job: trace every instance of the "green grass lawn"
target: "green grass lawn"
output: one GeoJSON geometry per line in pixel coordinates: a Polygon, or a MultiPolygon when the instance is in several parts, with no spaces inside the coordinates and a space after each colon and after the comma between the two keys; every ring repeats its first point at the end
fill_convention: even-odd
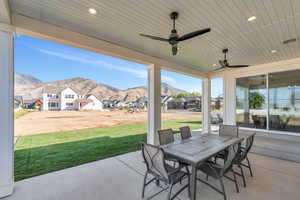
{"type": "MultiPolygon", "coordinates": [[[[71,167],[90,162],[130,152],[138,150],[140,147],[139,142],[146,140],[146,133],[147,126],[144,122],[140,124],[125,125],[101,128],[77,130],[71,131],[51,133],[27,136],[21,137],[15,146],[15,179],[19,180],[71,167]]],[[[197,129],[201,127],[201,121],[197,118],[188,118],[190,119],[169,120],[165,120],[161,123],[163,128],[170,128],[177,129],[182,126],[188,125],[193,129],[197,129]]]]}

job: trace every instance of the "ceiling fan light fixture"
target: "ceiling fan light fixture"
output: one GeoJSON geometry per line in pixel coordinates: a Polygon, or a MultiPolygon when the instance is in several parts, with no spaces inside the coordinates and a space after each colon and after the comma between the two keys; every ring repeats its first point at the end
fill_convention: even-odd
{"type": "Polygon", "coordinates": [[[90,14],[95,15],[97,14],[97,10],[94,8],[89,8],[88,11],[90,14]]]}
{"type": "Polygon", "coordinates": [[[248,18],[247,21],[250,22],[256,20],[256,16],[252,16],[248,18]]]}

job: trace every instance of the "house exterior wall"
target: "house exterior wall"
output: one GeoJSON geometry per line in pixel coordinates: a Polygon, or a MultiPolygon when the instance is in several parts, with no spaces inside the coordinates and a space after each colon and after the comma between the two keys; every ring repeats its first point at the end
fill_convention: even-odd
{"type": "Polygon", "coordinates": [[[67,88],[61,92],[61,103],[60,110],[78,110],[78,103],[77,105],[76,101],[78,98],[78,94],[76,92],[69,88],[67,88]]]}
{"type": "Polygon", "coordinates": [[[103,103],[97,99],[94,95],[90,95],[87,99],[93,101],[85,105],[80,108],[82,110],[103,110],[103,103]]]}
{"type": "Polygon", "coordinates": [[[42,106],[42,110],[46,111],[49,110],[58,110],[62,109],[60,107],[61,105],[60,100],[61,102],[60,94],[55,94],[43,93],[42,98],[43,105],[42,106]],[[58,106],[52,107],[48,105],[50,104],[53,103],[57,105],[58,106]]]}

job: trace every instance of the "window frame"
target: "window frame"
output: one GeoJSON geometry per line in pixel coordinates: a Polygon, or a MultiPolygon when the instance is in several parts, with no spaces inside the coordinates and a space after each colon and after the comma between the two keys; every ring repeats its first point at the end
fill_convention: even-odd
{"type": "MultiPolygon", "coordinates": [[[[267,100],[266,104],[267,108],[266,121],[267,119],[266,128],[267,129],[261,129],[245,127],[239,127],[240,129],[247,130],[255,130],[261,132],[269,133],[274,134],[288,135],[295,136],[300,136],[300,132],[283,131],[279,130],[270,130],[269,123],[270,108],[269,105],[270,100],[269,81],[269,75],[277,73],[291,72],[294,71],[300,71],[300,68],[295,68],[297,69],[292,69],[280,71],[273,71],[262,73],[260,73],[248,75],[235,76],[234,80],[235,82],[235,90],[234,88],[235,96],[235,100],[236,102],[236,96],[237,96],[236,92],[237,88],[237,79],[251,77],[262,75],[265,75],[266,79],[266,84],[267,96],[266,100],[267,100]]],[[[236,123],[237,121],[237,106],[235,102],[235,121],[236,123]]]]}

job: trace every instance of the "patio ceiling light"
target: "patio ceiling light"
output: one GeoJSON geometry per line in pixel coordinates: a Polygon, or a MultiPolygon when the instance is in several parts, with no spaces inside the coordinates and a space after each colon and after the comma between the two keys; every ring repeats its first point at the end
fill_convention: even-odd
{"type": "Polygon", "coordinates": [[[277,50],[273,50],[275,49],[271,50],[271,53],[277,53],[277,50]]]}
{"type": "Polygon", "coordinates": [[[88,10],[90,14],[95,15],[97,14],[97,10],[93,8],[89,8],[88,10]]]}
{"type": "Polygon", "coordinates": [[[248,21],[248,22],[256,20],[256,16],[252,16],[247,19],[248,21]]]}

